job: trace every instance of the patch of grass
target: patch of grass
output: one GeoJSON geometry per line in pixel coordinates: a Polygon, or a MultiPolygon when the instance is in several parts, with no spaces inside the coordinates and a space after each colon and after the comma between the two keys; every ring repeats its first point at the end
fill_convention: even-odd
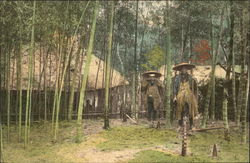
{"type": "Polygon", "coordinates": [[[146,162],[154,163],[157,162],[210,162],[210,160],[199,157],[194,156],[190,156],[184,157],[176,155],[169,154],[158,151],[152,150],[146,150],[144,151],[138,152],[135,156],[135,158],[129,161],[129,163],[146,162]]]}
{"type": "Polygon", "coordinates": [[[188,147],[189,145],[191,152],[197,155],[201,156],[205,158],[211,158],[212,152],[213,144],[217,144],[218,150],[218,158],[214,159],[215,160],[222,162],[249,162],[249,143],[245,144],[241,144],[241,139],[240,132],[234,131],[233,130],[230,134],[231,139],[229,142],[224,140],[224,134],[223,130],[212,130],[214,131],[209,131],[205,132],[197,133],[189,138],[190,139],[188,147]]]}
{"type": "Polygon", "coordinates": [[[97,145],[98,148],[102,150],[119,150],[127,148],[134,148],[147,147],[162,144],[164,144],[170,141],[177,141],[177,137],[176,139],[177,134],[174,130],[170,130],[162,129],[157,130],[152,128],[148,128],[141,126],[127,126],[125,127],[119,127],[113,128],[109,130],[101,132],[100,135],[106,139],[106,141],[97,145]]]}
{"type": "Polygon", "coordinates": [[[47,162],[63,162],[68,161],[63,158],[57,155],[57,151],[62,148],[75,145],[74,140],[74,122],[68,123],[70,122],[60,122],[60,126],[57,143],[52,142],[53,138],[53,134],[51,130],[51,123],[47,122],[45,124],[45,126],[43,122],[39,123],[35,123],[31,125],[31,128],[29,145],[25,150],[24,147],[23,137],[24,131],[24,127],[23,125],[22,139],[21,143],[18,143],[18,131],[16,127],[11,125],[10,141],[8,143],[7,140],[6,135],[7,129],[5,125],[3,133],[4,137],[4,161],[9,162],[47,162]]]}
{"type": "MultiPolygon", "coordinates": [[[[86,150],[94,148],[97,148],[103,151],[130,149],[144,150],[136,154],[134,159],[130,160],[130,162],[201,162],[249,162],[249,143],[245,144],[241,144],[240,141],[241,136],[239,131],[231,131],[231,142],[224,141],[224,134],[223,130],[216,130],[204,132],[200,132],[188,137],[188,152],[193,154],[186,157],[183,157],[177,154],[181,147],[181,139],[177,138],[177,134],[175,130],[170,130],[149,128],[144,125],[115,127],[109,130],[104,131],[86,136],[82,143],[77,144],[74,139],[76,133],[75,122],[60,122],[60,126],[57,143],[52,143],[53,135],[51,131],[51,123],[47,122],[45,127],[43,123],[32,124],[31,128],[29,148],[24,150],[23,143],[18,143],[18,130],[13,126],[11,126],[11,138],[9,142],[6,141],[6,126],[4,126],[3,137],[4,135],[4,159],[8,162],[82,162],[86,159],[81,150],[86,150]],[[218,144],[218,158],[212,158],[211,156],[213,144],[218,144]],[[168,149],[165,151],[158,151],[162,147],[168,149]],[[156,146],[160,146],[160,148],[156,148],[156,146]]],[[[86,125],[93,124],[93,129],[96,130],[95,126],[102,125],[102,122],[93,122],[92,121],[85,123],[86,125]]]]}

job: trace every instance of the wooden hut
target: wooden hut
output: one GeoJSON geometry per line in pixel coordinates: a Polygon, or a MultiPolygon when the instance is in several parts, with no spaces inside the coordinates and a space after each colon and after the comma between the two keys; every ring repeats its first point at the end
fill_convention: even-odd
{"type": "MultiPolygon", "coordinates": [[[[59,55],[54,51],[48,53],[48,49],[37,49],[34,54],[34,66],[32,90],[32,112],[33,118],[37,119],[38,117],[42,117],[44,112],[44,94],[45,87],[47,94],[47,109],[48,117],[52,117],[50,115],[52,111],[56,81],[57,78],[62,76],[62,71],[64,66],[63,63],[59,63],[59,55]],[[44,81],[44,72],[46,76],[46,81],[44,81]]],[[[85,99],[85,107],[84,114],[95,114],[102,115],[104,104],[104,91],[105,93],[104,84],[104,61],[100,59],[93,54],[90,66],[90,70],[88,76],[87,87],[85,99]]],[[[85,59],[84,55],[81,55],[82,56],[76,59],[80,61],[77,68],[75,68],[75,58],[73,58],[68,69],[65,77],[65,81],[62,94],[61,112],[62,118],[66,118],[68,110],[68,105],[70,88],[73,82],[73,75],[75,71],[77,75],[75,81],[75,91],[74,106],[73,111],[76,116],[79,97],[79,93],[82,75],[82,65],[84,66],[85,59]]],[[[110,95],[115,94],[116,96],[112,97],[113,99],[120,98],[124,95],[125,88],[127,88],[128,82],[119,72],[112,68],[111,72],[110,95]]],[[[17,60],[12,57],[11,62],[9,84],[11,95],[11,110],[17,110],[17,101],[16,101],[18,93],[17,80],[17,60]]],[[[22,74],[21,72],[22,92],[23,108],[25,108],[26,94],[28,86],[28,48],[24,48],[22,51],[22,74]]],[[[111,106],[111,113],[119,114],[120,113],[121,103],[114,104],[114,102],[111,106]]],[[[4,95],[6,92],[7,88],[1,88],[0,93],[2,98],[0,101],[5,102],[4,95]]],[[[83,54],[86,53],[83,50],[83,54]]],[[[1,110],[5,108],[0,108],[1,110]]]]}

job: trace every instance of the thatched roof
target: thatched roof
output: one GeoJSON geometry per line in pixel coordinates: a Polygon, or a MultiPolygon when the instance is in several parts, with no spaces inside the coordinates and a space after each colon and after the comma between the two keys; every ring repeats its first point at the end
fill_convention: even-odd
{"type": "MultiPolygon", "coordinates": [[[[92,60],[90,66],[90,72],[88,78],[88,85],[89,89],[95,89],[95,84],[97,89],[102,89],[104,85],[103,86],[104,70],[104,61],[99,59],[99,58],[95,57],[97,56],[92,55],[92,60]],[[100,61],[99,72],[98,71],[98,68],[99,63],[100,61]],[[98,75],[97,77],[97,71],[98,73],[98,75]],[[97,79],[97,84],[96,82],[97,79]]],[[[111,83],[111,87],[113,87],[126,84],[127,86],[128,82],[118,71],[114,70],[111,70],[111,75],[112,79],[111,83]]]]}
{"type": "MultiPolygon", "coordinates": [[[[103,87],[104,67],[104,61],[100,59],[94,55],[92,55],[92,60],[90,65],[90,69],[88,77],[87,88],[88,90],[97,89],[101,89],[105,87],[103,87]],[[99,67],[98,78],[97,77],[97,73],[99,67]]],[[[58,64],[59,58],[57,53],[53,52],[48,56],[46,64],[47,64],[46,71],[46,84],[48,88],[54,89],[56,81],[57,73],[57,67],[62,72],[63,64],[58,64]]],[[[43,65],[43,60],[46,50],[40,52],[40,49],[36,48],[34,60],[35,64],[34,69],[35,67],[33,82],[33,89],[38,89],[40,82],[40,88],[43,89],[44,85],[44,81],[43,72],[42,75],[41,82],[40,81],[40,71],[43,71],[44,63],[43,65]],[[40,59],[41,61],[42,64],[40,64],[40,59]]],[[[22,88],[27,90],[28,80],[28,48],[24,48],[22,51],[22,88]]],[[[76,70],[74,69],[75,65],[74,60],[70,65],[70,81],[68,75],[66,78],[65,87],[68,88],[69,83],[72,84],[74,71],[77,71],[76,86],[77,89],[79,85],[79,81],[81,81],[81,77],[82,69],[80,63],[76,70]]],[[[113,73],[111,83],[111,87],[113,87],[121,85],[128,84],[128,81],[117,71],[113,69],[113,73]]],[[[17,89],[16,82],[17,84],[16,67],[16,60],[12,58],[11,63],[11,67],[10,84],[11,89],[17,89]]],[[[86,57],[79,57],[78,60],[83,60],[83,65],[86,57]]],[[[63,74],[60,72],[60,76],[63,74]]]]}
{"type": "MultiPolygon", "coordinates": [[[[207,83],[210,79],[209,75],[211,71],[211,66],[196,66],[193,70],[193,77],[197,79],[198,85],[202,85],[207,84],[207,83]]],[[[215,77],[218,78],[225,78],[226,74],[226,72],[222,67],[218,66],[216,66],[215,73],[215,77]]],[[[164,71],[165,66],[162,66],[160,69],[160,73],[162,73],[163,75],[160,79],[163,80],[164,78],[164,71]]],[[[172,71],[172,76],[174,76],[174,71],[172,71]]]]}

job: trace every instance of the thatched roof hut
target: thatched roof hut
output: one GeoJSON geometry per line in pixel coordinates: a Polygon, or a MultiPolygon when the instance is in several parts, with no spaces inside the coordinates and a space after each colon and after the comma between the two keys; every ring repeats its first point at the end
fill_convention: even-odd
{"type": "MultiPolygon", "coordinates": [[[[57,69],[60,71],[59,76],[62,76],[63,63],[59,63],[59,55],[55,52],[51,52],[49,55],[45,54],[47,51],[47,49],[43,50],[36,48],[34,59],[34,65],[33,89],[44,89],[44,71],[46,74],[46,86],[54,90],[57,76],[57,69]],[[46,73],[44,70],[44,58],[46,63],[46,73]],[[47,55],[47,59],[43,56],[47,55]]],[[[104,81],[103,82],[104,74],[104,61],[100,59],[93,54],[90,66],[90,69],[88,77],[87,88],[89,90],[98,89],[102,89],[104,81]],[[96,75],[98,71],[98,76],[96,75]]],[[[22,89],[27,89],[28,81],[28,52],[29,54],[28,48],[24,48],[22,51],[22,89]]],[[[74,71],[78,71],[77,72],[77,76],[75,81],[76,83],[76,88],[78,88],[81,77],[82,69],[80,65],[78,66],[76,70],[74,69],[75,67],[74,58],[72,58],[72,62],[70,64],[70,73],[66,72],[71,75],[66,76],[65,88],[68,88],[69,84],[72,84],[74,71]]],[[[117,71],[114,68],[111,72],[111,87],[115,87],[121,85],[128,84],[128,81],[117,71]]],[[[16,63],[16,59],[12,57],[11,64],[10,87],[13,91],[17,89],[17,79],[16,70],[17,72],[16,63]]],[[[79,57],[78,60],[83,62],[84,66],[85,57],[79,57]]]]}

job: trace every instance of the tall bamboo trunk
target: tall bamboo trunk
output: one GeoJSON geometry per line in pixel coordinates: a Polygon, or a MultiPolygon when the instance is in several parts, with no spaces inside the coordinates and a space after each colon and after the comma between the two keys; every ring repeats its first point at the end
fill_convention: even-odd
{"type": "Polygon", "coordinates": [[[224,82],[223,86],[224,84],[223,93],[223,103],[222,110],[223,116],[223,120],[225,131],[226,132],[225,135],[226,135],[225,139],[228,139],[229,135],[227,134],[229,129],[228,120],[228,99],[227,101],[228,97],[228,88],[229,80],[227,79],[226,78],[224,82]]]}
{"type": "Polygon", "coordinates": [[[97,16],[99,5],[99,1],[96,1],[91,3],[95,3],[94,13],[93,18],[91,29],[90,37],[87,52],[85,65],[84,63],[84,71],[82,75],[82,82],[80,92],[79,102],[77,120],[77,134],[76,141],[78,142],[80,141],[81,133],[82,117],[84,100],[85,98],[85,92],[87,85],[87,78],[89,73],[89,69],[91,61],[92,52],[94,43],[95,31],[96,26],[97,16]]]}
{"type": "MultiPolygon", "coordinates": [[[[143,33],[142,33],[140,46],[139,59],[138,68],[139,72],[138,77],[138,89],[137,87],[138,91],[138,107],[139,112],[142,111],[143,106],[142,99],[143,98],[142,91],[142,84],[141,86],[142,82],[141,84],[142,78],[142,74],[141,76],[142,70],[141,66],[142,62],[141,64],[142,60],[142,53],[144,38],[146,29],[146,25],[144,25],[143,33]]],[[[125,72],[123,71],[124,72],[123,74],[125,77],[125,72]]],[[[160,116],[162,116],[161,114],[160,116]]]]}
{"type": "Polygon", "coordinates": [[[54,141],[58,140],[57,139],[58,130],[59,126],[59,113],[61,106],[61,100],[62,92],[64,85],[66,72],[68,65],[70,53],[73,45],[73,42],[72,44],[69,51],[68,55],[66,54],[67,52],[68,44],[65,43],[66,41],[65,37],[67,37],[66,32],[66,26],[68,18],[69,2],[68,0],[66,12],[67,16],[63,24],[63,29],[61,38],[62,42],[61,47],[60,53],[61,51],[61,58],[63,61],[62,66],[63,67],[59,69],[58,86],[58,90],[56,98],[55,108],[54,113],[55,113],[54,126],[54,141]]]}
{"type": "Polygon", "coordinates": [[[104,129],[108,129],[110,128],[109,121],[109,95],[110,77],[111,64],[112,48],[112,44],[113,38],[112,40],[113,34],[113,26],[114,8],[114,3],[112,0],[111,5],[110,22],[109,30],[108,51],[107,59],[105,65],[106,69],[105,70],[105,103],[104,107],[105,107],[104,126],[104,129]]]}
{"type": "Polygon", "coordinates": [[[166,61],[165,61],[167,65],[165,70],[167,73],[165,79],[166,83],[165,84],[165,102],[166,120],[166,128],[170,128],[171,126],[171,119],[170,121],[171,114],[170,116],[171,110],[171,105],[170,107],[171,101],[171,72],[172,64],[171,59],[172,61],[171,46],[171,33],[170,14],[170,4],[168,0],[166,3],[167,8],[166,23],[166,32],[167,30],[166,37],[166,61]]]}
{"type": "MultiPolygon", "coordinates": [[[[223,120],[225,131],[225,139],[227,140],[231,139],[229,137],[229,132],[228,115],[228,101],[229,97],[228,92],[229,89],[230,75],[232,63],[232,54],[231,49],[227,60],[227,63],[226,74],[225,79],[223,85],[223,104],[222,108],[223,116],[223,120]]],[[[232,47],[229,48],[232,49],[232,47]]]]}
{"type": "Polygon", "coordinates": [[[55,123],[54,138],[56,141],[58,132],[59,124],[59,114],[61,99],[61,94],[63,89],[65,78],[66,72],[68,67],[70,56],[70,55],[72,52],[74,46],[77,33],[81,22],[83,18],[83,16],[85,12],[86,8],[85,8],[81,17],[74,32],[73,38],[74,38],[70,46],[70,48],[67,55],[66,56],[65,63],[62,73],[60,88],[58,94],[57,102],[56,107],[56,119],[55,123]]]}
{"type": "Polygon", "coordinates": [[[38,107],[38,120],[40,123],[41,119],[41,108],[45,109],[44,108],[44,106],[42,104],[42,85],[41,87],[42,83],[42,79],[44,71],[44,64],[42,69],[42,56],[44,55],[44,51],[42,51],[42,46],[40,43],[40,48],[39,63],[39,82],[38,87],[37,91],[38,90],[37,94],[38,98],[36,99],[38,99],[37,103],[38,107]]]}
{"type": "Polygon", "coordinates": [[[22,44],[21,35],[22,37],[21,27],[20,30],[20,34],[19,49],[17,61],[17,82],[19,93],[18,92],[19,112],[19,124],[18,139],[19,143],[21,141],[22,131],[22,53],[21,55],[22,44]]]}
{"type": "MultiPolygon", "coordinates": [[[[58,52],[58,58],[60,58],[56,60],[56,81],[55,85],[54,98],[53,102],[52,115],[52,124],[51,122],[52,128],[52,134],[54,130],[55,115],[57,100],[58,95],[59,79],[59,72],[60,74],[59,70],[61,66],[60,65],[62,57],[61,52],[61,43],[60,34],[59,37],[58,52]]],[[[51,59],[52,61],[52,58],[51,59]]]]}
{"type": "Polygon", "coordinates": [[[44,123],[46,123],[47,119],[47,66],[48,56],[50,48],[49,46],[46,54],[47,55],[43,55],[43,59],[44,69],[43,67],[44,71],[43,77],[44,79],[44,84],[43,82],[44,86],[44,123]]]}
{"type": "MultiPolygon", "coordinates": [[[[29,96],[30,100],[29,98],[29,106],[28,121],[27,140],[28,140],[27,143],[29,144],[30,131],[31,125],[31,118],[33,118],[31,112],[32,114],[32,109],[34,104],[33,103],[32,97],[33,91],[33,85],[34,77],[33,79],[35,72],[35,49],[33,52],[34,58],[32,58],[32,64],[31,62],[32,66],[31,78],[31,82],[29,83],[31,83],[29,91],[30,95],[29,96]]],[[[33,50],[35,46],[35,40],[33,44],[33,50]]]]}
{"type": "MultiPolygon", "coordinates": [[[[72,119],[73,104],[74,102],[74,95],[76,83],[77,74],[77,70],[80,62],[79,57],[80,57],[80,53],[82,56],[84,51],[82,51],[82,53],[81,54],[81,49],[79,47],[78,50],[76,53],[75,61],[74,70],[72,83],[70,89],[69,105],[67,106],[69,107],[68,114],[68,120],[71,121],[72,119]]],[[[85,12],[89,4],[89,1],[88,1],[83,12],[81,16],[80,21],[82,20],[85,12]]]]}
{"type": "MultiPolygon", "coordinates": [[[[189,27],[189,58],[188,56],[189,60],[192,56],[192,40],[193,38],[191,34],[191,27],[189,27]]],[[[191,25],[190,24],[190,26],[191,26],[191,25]]]]}
{"type": "MultiPolygon", "coordinates": [[[[214,75],[215,75],[215,71],[217,59],[219,48],[220,43],[221,41],[223,29],[223,22],[224,12],[224,8],[223,8],[220,15],[220,19],[219,34],[217,41],[216,47],[215,51],[216,49],[214,56],[212,58],[212,69],[210,75],[210,80],[213,79],[214,75]]],[[[202,121],[202,123],[201,127],[204,128],[206,127],[207,119],[208,119],[209,107],[210,100],[212,92],[212,82],[211,80],[208,84],[208,88],[206,97],[204,109],[204,113],[202,121]]]]}
{"type": "Polygon", "coordinates": [[[242,131],[241,137],[241,141],[244,143],[248,142],[247,141],[247,132],[246,134],[247,128],[247,109],[249,108],[248,104],[249,98],[249,84],[250,72],[248,69],[248,78],[246,74],[244,77],[244,80],[243,80],[245,84],[246,85],[244,91],[243,90],[243,95],[242,102],[243,100],[241,111],[242,109],[241,124],[241,133],[242,131]]]}
{"type": "Polygon", "coordinates": [[[3,141],[2,128],[2,122],[0,117],[0,162],[4,162],[3,149],[3,141]]]}
{"type": "Polygon", "coordinates": [[[6,103],[7,105],[7,141],[11,140],[10,139],[10,66],[11,68],[10,64],[11,64],[10,62],[11,48],[9,44],[8,48],[8,52],[5,54],[7,55],[6,58],[6,77],[7,75],[6,81],[7,93],[6,91],[7,95],[6,93],[7,99],[6,103]]]}
{"type": "Polygon", "coordinates": [[[247,31],[247,24],[246,20],[247,14],[245,13],[246,11],[245,6],[243,6],[245,3],[242,4],[242,12],[240,20],[240,24],[241,42],[241,53],[240,57],[241,65],[241,72],[240,77],[239,90],[237,102],[237,120],[236,122],[237,126],[240,126],[241,118],[240,118],[242,114],[242,108],[244,104],[244,101],[243,101],[245,97],[244,98],[245,85],[244,76],[246,72],[245,72],[246,54],[247,39],[246,35],[247,31]]]}
{"type": "MultiPolygon", "coordinates": [[[[124,83],[124,95],[123,99],[124,101],[122,109],[122,118],[124,123],[126,120],[126,118],[125,113],[126,113],[128,109],[128,104],[127,99],[128,95],[127,97],[128,94],[127,91],[128,93],[126,85],[124,83]]],[[[127,42],[127,41],[128,40],[124,39],[125,47],[124,62],[127,63],[127,45],[128,47],[127,42]]],[[[125,69],[125,64],[124,67],[124,76],[126,76],[127,72],[126,67],[125,69]]]]}
{"type": "MultiPolygon", "coordinates": [[[[246,73],[245,68],[245,60],[248,56],[249,59],[249,53],[247,53],[247,49],[248,41],[250,40],[247,40],[249,25],[248,19],[249,17],[248,9],[246,8],[250,6],[248,5],[250,4],[244,5],[245,3],[242,4],[243,10],[242,9],[243,23],[243,42],[242,40],[243,46],[243,54],[242,66],[241,73],[242,71],[241,77],[242,81],[241,79],[242,91],[243,91],[242,96],[242,104],[240,110],[241,108],[241,129],[242,133],[241,136],[241,141],[244,143],[246,143],[247,133],[246,135],[247,123],[246,125],[247,119],[248,99],[249,97],[249,77],[250,71],[249,73],[249,66],[248,69],[246,73]],[[247,7],[245,7],[246,5],[247,7]]],[[[248,61],[248,67],[249,65],[249,63],[248,61]]]]}
{"type": "Polygon", "coordinates": [[[32,26],[31,35],[31,40],[29,56],[29,62],[28,75],[28,86],[27,91],[26,104],[25,121],[25,125],[24,146],[26,148],[28,144],[28,136],[29,130],[28,132],[29,127],[28,124],[30,115],[29,117],[29,115],[31,108],[31,103],[30,99],[32,90],[31,91],[32,81],[33,64],[34,46],[34,37],[35,23],[36,5],[36,1],[34,1],[33,6],[32,26]]]}
{"type": "MultiPolygon", "coordinates": [[[[73,78],[72,83],[70,89],[69,105],[68,108],[69,106],[68,115],[68,120],[71,121],[72,119],[73,106],[74,102],[74,95],[76,83],[77,75],[77,71],[79,63],[80,62],[79,57],[81,52],[80,47],[76,53],[75,63],[74,67],[73,78]]],[[[82,52],[83,54],[83,51],[82,52]]]]}
{"type": "MultiPolygon", "coordinates": [[[[96,75],[95,84],[94,91],[95,89],[94,94],[94,103],[95,105],[97,100],[97,103],[98,101],[98,92],[97,87],[99,75],[100,70],[101,66],[101,61],[103,60],[100,59],[98,63],[98,69],[96,75]],[[97,95],[97,99],[96,98],[97,95]]],[[[104,45],[102,47],[101,54],[100,58],[102,58],[102,57],[104,54],[104,48],[106,48],[105,44],[106,40],[105,42],[105,36],[103,40],[104,45]]],[[[96,111],[96,106],[94,105],[94,111],[96,111]]]]}
{"type": "MultiPolygon", "coordinates": [[[[215,87],[215,75],[213,75],[211,81],[212,79],[211,83],[212,81],[211,85],[212,83],[212,88],[211,103],[211,119],[214,120],[215,118],[215,90],[216,92],[215,87]]],[[[215,64],[214,61],[214,36],[213,27],[213,23],[212,12],[210,12],[210,17],[211,29],[210,33],[211,43],[211,52],[213,65],[215,64]]]]}
{"type": "Polygon", "coordinates": [[[232,65],[232,99],[233,103],[234,119],[235,123],[236,121],[237,110],[236,105],[236,93],[235,86],[236,88],[235,79],[235,63],[234,46],[234,13],[233,2],[234,1],[230,0],[230,53],[232,65]]]}
{"type": "Polygon", "coordinates": [[[138,113],[137,98],[136,93],[137,95],[137,91],[138,75],[137,70],[138,66],[137,61],[137,33],[138,17],[138,7],[139,1],[137,0],[136,3],[136,19],[135,30],[135,34],[134,51],[134,71],[133,75],[132,90],[132,114],[133,118],[137,119],[138,117],[138,113]]]}

